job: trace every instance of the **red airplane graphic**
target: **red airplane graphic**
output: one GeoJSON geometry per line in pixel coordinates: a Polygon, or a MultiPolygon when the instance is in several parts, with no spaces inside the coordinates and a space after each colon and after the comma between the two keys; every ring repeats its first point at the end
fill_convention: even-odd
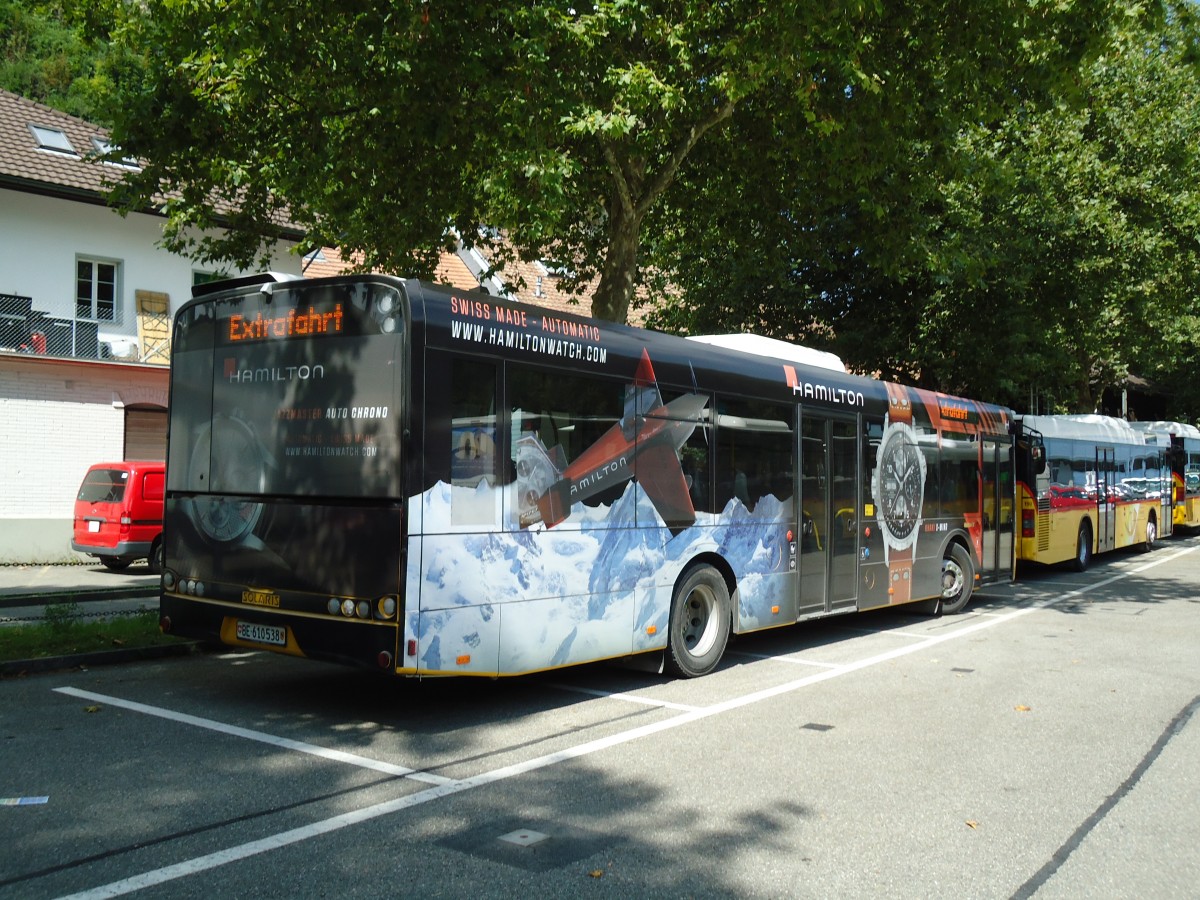
{"type": "Polygon", "coordinates": [[[542,491],[531,491],[522,514],[522,525],[540,520],[551,528],[569,516],[572,505],[631,478],[635,477],[674,535],[694,523],[696,516],[678,452],[696,428],[709,399],[699,394],[685,394],[664,405],[648,353],[644,350],[632,384],[626,388],[624,417],[563,470],[554,461],[563,457],[560,446],[549,452],[534,435],[521,439],[527,443],[523,451],[541,457],[533,464],[553,471],[554,481],[542,491]]]}

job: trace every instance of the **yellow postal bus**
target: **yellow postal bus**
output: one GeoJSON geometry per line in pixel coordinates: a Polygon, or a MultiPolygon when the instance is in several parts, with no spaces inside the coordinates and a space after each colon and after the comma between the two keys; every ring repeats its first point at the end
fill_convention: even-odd
{"type": "Polygon", "coordinates": [[[1022,516],[1017,559],[1048,564],[1070,562],[1078,572],[1087,568],[1093,555],[1133,545],[1150,551],[1159,536],[1172,533],[1170,474],[1164,448],[1147,442],[1144,434],[1123,420],[1099,415],[1027,415],[1017,419],[1018,499],[1022,516]]]}

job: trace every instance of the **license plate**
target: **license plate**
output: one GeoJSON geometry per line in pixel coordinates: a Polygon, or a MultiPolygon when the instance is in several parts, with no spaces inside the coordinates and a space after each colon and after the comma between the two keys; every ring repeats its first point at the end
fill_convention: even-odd
{"type": "Polygon", "coordinates": [[[100,521],[96,520],[91,520],[87,522],[88,533],[99,533],[101,525],[100,521]]]}
{"type": "Polygon", "coordinates": [[[287,641],[285,627],[258,624],[238,620],[236,624],[236,637],[240,640],[277,646],[285,646],[287,641]]]}

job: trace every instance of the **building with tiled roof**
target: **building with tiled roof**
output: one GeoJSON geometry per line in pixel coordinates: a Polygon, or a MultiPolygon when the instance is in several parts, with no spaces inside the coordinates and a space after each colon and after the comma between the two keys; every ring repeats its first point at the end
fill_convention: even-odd
{"type": "MultiPolygon", "coordinates": [[[[105,204],[104,189],[136,162],[108,163],[98,158],[108,151],[108,133],[92,124],[5,91],[0,91],[0,420],[0,471],[6,474],[6,489],[0,495],[0,562],[49,562],[79,559],[70,549],[73,500],[87,466],[97,461],[164,457],[170,322],[177,308],[189,299],[193,284],[223,274],[158,247],[164,218],[153,209],[123,217],[105,204]]],[[[271,266],[299,276],[303,262],[287,241],[279,243],[271,266]]]]}
{"type": "Polygon", "coordinates": [[[590,289],[581,295],[572,295],[559,288],[559,274],[547,264],[539,260],[525,261],[519,259],[503,267],[501,276],[507,289],[507,295],[524,302],[558,311],[587,316],[591,315],[590,289]]]}
{"type": "MultiPolygon", "coordinates": [[[[136,165],[136,161],[106,162],[99,158],[110,150],[107,132],[95,125],[5,91],[0,91],[0,236],[5,261],[0,270],[0,328],[0,349],[19,350],[23,345],[53,355],[95,359],[118,358],[165,364],[166,354],[147,344],[145,311],[169,316],[189,297],[192,285],[222,273],[158,247],[164,218],[153,208],[123,217],[106,205],[105,190],[136,165]]],[[[272,268],[299,275],[302,261],[290,251],[303,234],[293,229],[274,254],[272,268]]]]}
{"type": "MultiPolygon", "coordinates": [[[[433,276],[433,282],[463,290],[472,290],[479,287],[479,281],[465,261],[456,253],[442,252],[433,276]]],[[[346,260],[341,251],[336,248],[324,247],[305,256],[302,273],[309,278],[319,278],[344,274],[352,269],[352,261],[346,260]]]]}

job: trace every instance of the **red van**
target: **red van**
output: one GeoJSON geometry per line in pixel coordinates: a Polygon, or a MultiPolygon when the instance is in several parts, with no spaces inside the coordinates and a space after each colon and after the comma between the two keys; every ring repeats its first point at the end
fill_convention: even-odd
{"type": "Polygon", "coordinates": [[[162,533],[165,463],[158,461],[126,461],[93,465],[85,476],[75,501],[72,550],[96,556],[108,568],[115,571],[124,569],[137,559],[148,558],[151,573],[158,574],[162,564],[162,533]]]}

